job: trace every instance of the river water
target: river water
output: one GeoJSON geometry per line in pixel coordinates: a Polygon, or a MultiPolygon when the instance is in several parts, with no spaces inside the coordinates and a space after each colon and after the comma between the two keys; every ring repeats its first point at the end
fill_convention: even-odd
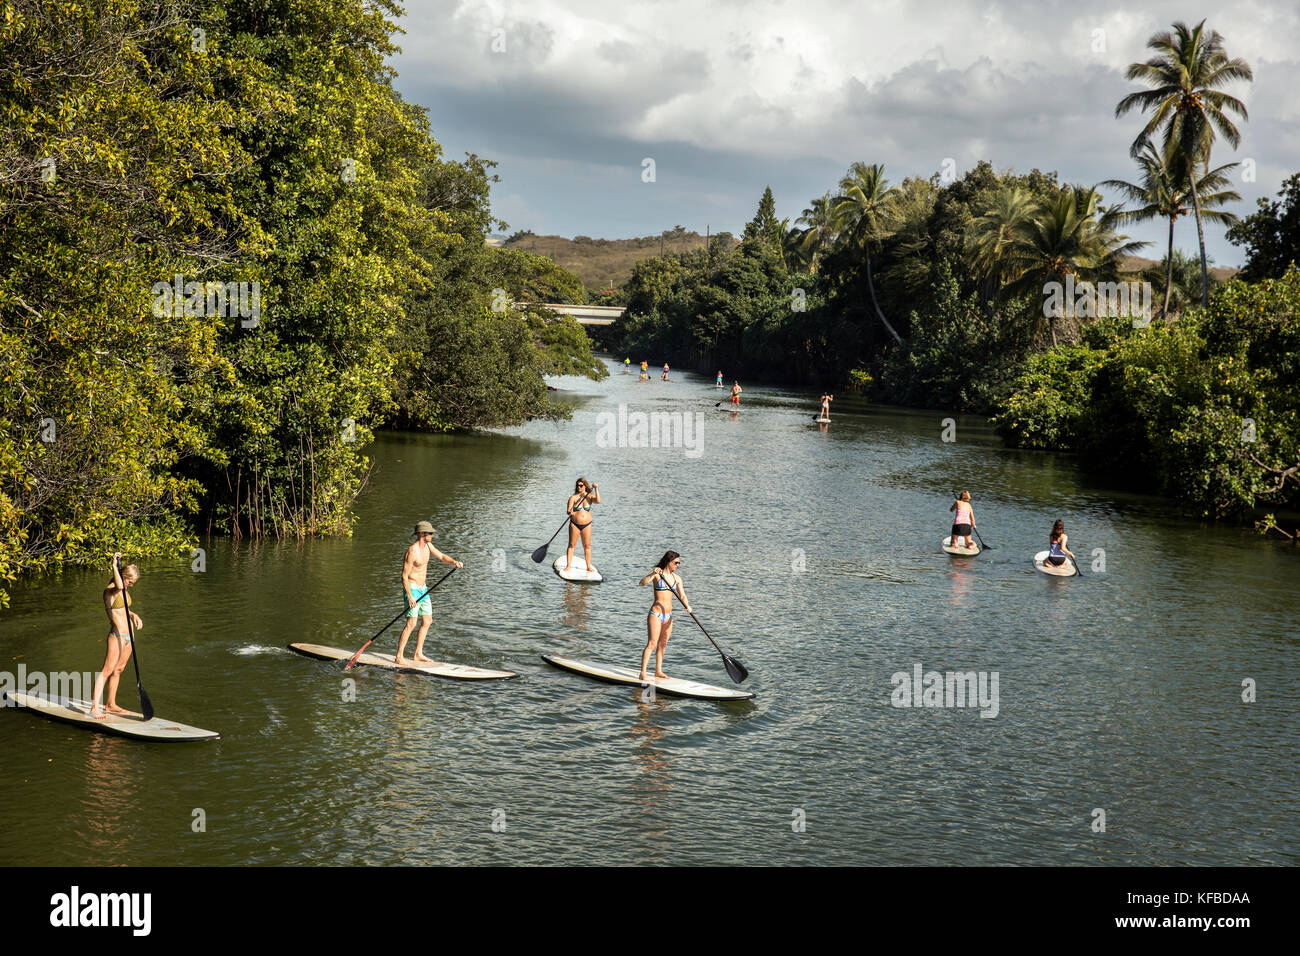
{"type": "MultiPolygon", "coordinates": [[[[1068,457],[1004,449],[981,419],[956,418],[944,442],[945,414],[864,405],[842,395],[823,429],[807,395],[753,385],[738,416],[714,407],[722,394],[699,376],[643,383],[618,371],[604,382],[557,379],[574,419],[474,435],[382,434],[352,538],[298,543],[207,540],[205,571],[185,559],[146,562],[136,589],[142,676],[159,715],[221,732],[220,741],[162,746],[94,734],[11,710],[0,711],[0,849],[7,864],[1294,864],[1300,861],[1296,632],[1300,552],[1240,530],[1183,521],[1161,501],[1089,486],[1068,457]],[[651,593],[636,582],[669,547],[683,554],[682,577],[699,620],[750,671],[755,700],[726,704],[643,695],[549,668],[542,652],[637,666],[651,593]],[[471,684],[361,669],[350,701],[338,666],[285,651],[292,640],[356,648],[400,609],[399,563],[413,523],[426,517],[438,527],[437,545],[467,565],[434,593],[435,623],[426,650],[439,659],[518,671],[518,681],[471,684]],[[564,500],[578,474],[599,482],[604,503],[594,508],[595,562],[608,579],[599,586],[567,584],[528,556],[562,522],[564,500]],[[997,676],[996,706],[899,707],[893,677],[916,669],[997,676]],[[951,490],[969,487],[987,551],[970,560],[943,554],[951,490]],[[1051,579],[1029,565],[1060,516],[1086,576],[1051,579]],[[678,447],[637,447],[637,414],[684,414],[678,447]]],[[[90,671],[103,661],[102,572],[71,572],[20,583],[0,621],[0,669],[90,671]]],[[[718,656],[688,616],[678,614],[667,660],[669,674],[729,686],[718,656]]],[[[129,666],[118,703],[138,707],[129,666]]],[[[376,647],[393,651],[396,627],[376,647]]]]}

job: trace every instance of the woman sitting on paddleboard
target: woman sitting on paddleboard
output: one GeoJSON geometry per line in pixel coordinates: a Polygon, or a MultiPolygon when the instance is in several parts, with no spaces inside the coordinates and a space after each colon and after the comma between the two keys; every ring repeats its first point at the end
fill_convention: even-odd
{"type": "Polygon", "coordinates": [[[592,564],[590,523],[592,522],[591,505],[601,503],[597,485],[588,483],[586,479],[579,477],[575,484],[575,490],[566,503],[566,510],[570,517],[569,542],[566,554],[565,572],[569,572],[577,542],[581,538],[587,570],[592,573],[597,572],[592,564]]]}
{"type": "Polygon", "coordinates": [[[731,395],[730,402],[733,410],[739,410],[740,404],[740,395],[742,391],[737,380],[735,381],[731,390],[731,395]]]}
{"type": "Polygon", "coordinates": [[[137,630],[142,627],[142,619],[130,609],[132,603],[129,588],[140,579],[139,568],[133,564],[120,568],[121,553],[116,553],[112,560],[113,579],[103,592],[104,605],[110,621],[105,662],[95,681],[93,702],[89,716],[95,719],[104,719],[108,713],[124,714],[129,712],[117,705],[115,700],[120,676],[132,652],[131,624],[137,630]],[[100,701],[107,680],[107,707],[101,710],[100,701]],[[131,617],[130,625],[126,617],[129,613],[131,617]]]}
{"type": "Polygon", "coordinates": [[[974,546],[971,538],[972,530],[974,526],[973,513],[970,503],[971,498],[969,491],[963,491],[950,507],[950,511],[955,511],[949,544],[950,548],[962,546],[971,550],[974,546]],[[964,544],[960,546],[956,540],[960,537],[964,537],[964,544]]]}
{"type": "Polygon", "coordinates": [[[1066,556],[1074,560],[1077,566],[1077,559],[1067,547],[1068,537],[1065,532],[1063,521],[1058,519],[1054,524],[1049,539],[1049,553],[1045,560],[1046,564],[1056,567],[1060,567],[1066,563],[1066,556]]]}
{"type": "Polygon", "coordinates": [[[656,654],[655,678],[667,679],[668,675],[663,672],[663,660],[667,642],[672,631],[672,596],[675,589],[688,613],[693,613],[684,595],[684,590],[680,576],[676,573],[682,561],[677,552],[669,550],[653,570],[638,583],[641,587],[654,582],[654,602],[647,618],[648,641],[642,656],[639,677],[646,680],[646,672],[652,650],[656,654]]]}

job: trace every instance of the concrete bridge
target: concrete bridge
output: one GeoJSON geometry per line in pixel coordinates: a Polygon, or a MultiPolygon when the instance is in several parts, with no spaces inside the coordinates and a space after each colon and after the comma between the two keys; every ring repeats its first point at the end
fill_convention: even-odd
{"type": "Polygon", "coordinates": [[[596,326],[605,326],[613,324],[625,311],[625,307],[615,306],[581,305],[572,305],[552,303],[541,303],[542,306],[560,315],[569,315],[575,318],[580,324],[596,326]]]}

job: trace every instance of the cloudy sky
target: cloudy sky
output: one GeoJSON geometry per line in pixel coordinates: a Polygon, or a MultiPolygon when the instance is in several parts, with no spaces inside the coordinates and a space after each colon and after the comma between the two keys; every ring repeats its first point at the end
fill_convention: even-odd
{"type": "MultiPolygon", "coordinates": [[[[1300,164],[1300,0],[1239,0],[1201,4],[1147,0],[1139,6],[1089,0],[891,0],[858,4],[839,0],[637,0],[621,3],[604,0],[408,0],[396,85],[405,97],[428,108],[434,133],[451,159],[470,151],[500,162],[493,210],[515,230],[609,238],[651,235],[680,224],[689,229],[739,232],[753,213],[765,185],[773,187],[779,216],[797,217],[810,200],[833,188],[851,161],[882,162],[891,182],[955,168],[958,175],[985,158],[997,168],[1056,170],[1063,181],[1091,184],[1109,178],[1136,178],[1126,151],[1140,123],[1134,113],[1116,120],[1113,106],[1132,86],[1122,75],[1127,64],[1147,57],[1146,38],[1180,19],[1193,23],[1203,17],[1225,36],[1228,52],[1249,62],[1256,80],[1233,90],[1250,108],[1237,151],[1221,143],[1214,164],[1251,160],[1253,182],[1238,173],[1239,215],[1251,212],[1257,196],[1272,196],[1300,164]],[[655,182],[642,182],[643,161],[654,160],[655,182]]],[[[1207,228],[1208,252],[1221,265],[1241,264],[1241,253],[1213,226],[1207,228]]],[[[1161,256],[1166,232],[1156,224],[1128,230],[1156,243],[1147,253],[1161,256]]],[[[1195,225],[1180,221],[1175,243],[1189,251],[1195,248],[1195,225]]]]}

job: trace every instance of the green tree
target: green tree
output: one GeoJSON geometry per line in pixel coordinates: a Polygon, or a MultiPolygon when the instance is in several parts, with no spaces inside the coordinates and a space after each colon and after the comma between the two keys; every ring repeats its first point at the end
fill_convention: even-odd
{"type": "Polygon", "coordinates": [[[834,229],[861,259],[865,269],[865,283],[872,312],[897,344],[901,344],[902,339],[881,310],[877,301],[871,266],[872,246],[893,232],[893,207],[897,194],[897,187],[889,187],[882,164],[870,165],[855,161],[839,185],[840,192],[831,203],[834,229]]]}
{"type": "Polygon", "coordinates": [[[781,223],[776,217],[774,197],[770,187],[765,188],[754,217],[746,226],[743,235],[745,240],[766,242],[779,250],[781,235],[781,223]]]}
{"type": "MultiPolygon", "coordinates": [[[[1116,219],[1122,223],[1138,223],[1157,218],[1168,218],[1168,244],[1165,258],[1166,272],[1163,278],[1164,296],[1162,315],[1168,316],[1174,287],[1174,260],[1173,240],[1176,220],[1187,212],[1190,190],[1183,176],[1188,165],[1177,155],[1178,143],[1171,143],[1162,153],[1149,140],[1145,140],[1136,156],[1141,174],[1137,184],[1119,180],[1106,180],[1101,185],[1116,189],[1130,201],[1138,203],[1138,208],[1119,212],[1116,219]]],[[[1227,172],[1239,165],[1232,162],[1205,173],[1196,184],[1205,220],[1227,225],[1237,222],[1233,214],[1215,210],[1231,201],[1240,200],[1240,195],[1229,188],[1227,172]]]]}
{"type": "Polygon", "coordinates": [[[1222,35],[1213,30],[1206,33],[1203,19],[1193,29],[1181,22],[1173,23],[1173,31],[1153,34],[1146,46],[1156,54],[1145,62],[1131,64],[1126,71],[1125,78],[1145,83],[1151,88],[1131,93],[1122,98],[1114,111],[1118,118],[1134,108],[1152,114],[1132,145],[1131,154],[1137,159],[1157,132],[1162,132],[1165,156],[1181,160],[1180,180],[1190,192],[1196,221],[1202,273],[1202,306],[1208,306],[1209,286],[1201,199],[1198,189],[1198,168],[1208,171],[1212,146],[1217,133],[1235,148],[1240,143],[1240,133],[1227,114],[1249,119],[1244,102],[1219,88],[1237,81],[1253,81],[1253,73],[1246,61],[1226,55],[1222,35]]]}
{"type": "Polygon", "coordinates": [[[1228,230],[1227,237],[1231,242],[1246,249],[1246,261],[1239,275],[1241,279],[1253,280],[1281,277],[1292,264],[1300,263],[1300,173],[1296,173],[1285,180],[1279,193],[1279,201],[1271,201],[1261,198],[1257,200],[1257,211],[1228,230]]]}

